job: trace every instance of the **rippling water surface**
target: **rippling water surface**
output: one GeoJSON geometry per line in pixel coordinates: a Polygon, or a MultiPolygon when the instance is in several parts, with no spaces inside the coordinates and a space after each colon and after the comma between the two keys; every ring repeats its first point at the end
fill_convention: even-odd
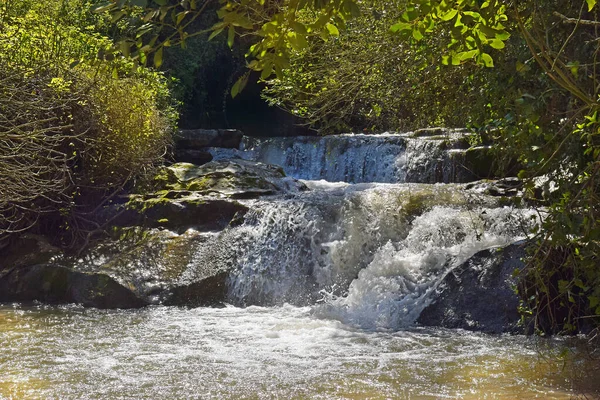
{"type": "Polygon", "coordinates": [[[517,336],[493,336],[468,332],[418,328],[394,332],[358,330],[333,320],[317,318],[309,307],[187,308],[156,307],[132,311],[103,311],[72,306],[6,306],[0,306],[0,398],[29,399],[193,399],[197,398],[232,399],[354,399],[521,398],[563,399],[582,394],[594,396],[599,386],[598,376],[589,375],[596,364],[586,358],[572,341],[558,340],[551,341],[517,336]],[[566,357],[563,362],[556,357],[562,352],[566,357]]]}

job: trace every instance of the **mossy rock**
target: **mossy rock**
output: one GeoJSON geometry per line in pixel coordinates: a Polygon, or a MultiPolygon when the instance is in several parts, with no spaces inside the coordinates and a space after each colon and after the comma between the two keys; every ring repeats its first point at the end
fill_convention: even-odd
{"type": "Polygon", "coordinates": [[[155,190],[160,193],[167,191],[188,191],[203,195],[232,198],[253,198],[265,195],[270,195],[284,192],[290,189],[303,190],[307,188],[301,183],[291,179],[286,179],[282,168],[276,166],[244,160],[222,160],[210,162],[201,166],[188,163],[178,163],[163,168],[154,180],[155,184],[155,190]]]}

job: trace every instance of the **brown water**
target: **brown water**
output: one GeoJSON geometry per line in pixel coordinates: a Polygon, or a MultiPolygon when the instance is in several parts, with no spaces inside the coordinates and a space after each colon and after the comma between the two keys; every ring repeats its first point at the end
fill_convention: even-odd
{"type": "Polygon", "coordinates": [[[590,398],[596,397],[600,388],[598,363],[588,359],[580,348],[581,340],[547,340],[515,336],[493,336],[461,331],[414,329],[395,332],[369,332],[345,326],[337,321],[316,318],[310,308],[291,307],[203,308],[192,309],[160,307],[131,311],[104,311],[75,307],[25,306],[0,306],[0,399],[381,399],[566,399],[585,394],[590,398]]]}

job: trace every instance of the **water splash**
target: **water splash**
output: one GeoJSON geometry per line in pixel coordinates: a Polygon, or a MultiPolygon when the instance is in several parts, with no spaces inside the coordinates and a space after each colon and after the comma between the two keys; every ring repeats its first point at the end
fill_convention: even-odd
{"type": "Polygon", "coordinates": [[[337,319],[347,324],[366,329],[389,329],[396,330],[411,325],[430,301],[430,295],[448,270],[462,263],[479,251],[490,247],[506,245],[526,235],[526,228],[522,223],[534,214],[528,211],[520,211],[508,208],[479,208],[471,210],[445,207],[435,207],[414,220],[409,235],[403,240],[395,242],[391,240],[377,250],[370,264],[360,271],[357,278],[351,283],[346,296],[327,296],[323,304],[315,309],[316,315],[337,319]]]}
{"type": "Polygon", "coordinates": [[[287,303],[310,306],[325,293],[327,297],[315,309],[316,314],[368,329],[397,329],[412,323],[427,304],[429,295],[448,269],[463,262],[478,251],[494,246],[506,245],[524,237],[527,232],[527,222],[532,213],[507,207],[495,207],[495,199],[473,194],[452,185],[330,185],[328,190],[323,189],[275,201],[258,201],[247,216],[244,224],[233,231],[229,239],[236,249],[236,266],[229,280],[229,295],[232,303],[243,305],[269,305],[287,303]]]}

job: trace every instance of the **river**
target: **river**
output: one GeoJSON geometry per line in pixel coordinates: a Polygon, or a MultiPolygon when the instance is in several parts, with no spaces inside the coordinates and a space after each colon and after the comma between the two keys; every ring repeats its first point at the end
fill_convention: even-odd
{"type": "Polygon", "coordinates": [[[11,399],[422,399],[568,399],[578,394],[593,393],[600,387],[600,382],[588,374],[595,364],[585,358],[585,351],[580,351],[573,340],[559,339],[548,340],[524,336],[490,335],[454,330],[410,328],[398,331],[372,331],[354,328],[332,319],[321,318],[309,307],[282,306],[272,307],[177,308],[161,306],[129,311],[84,309],[76,306],[7,306],[0,307],[0,366],[0,397],[11,399]]]}

